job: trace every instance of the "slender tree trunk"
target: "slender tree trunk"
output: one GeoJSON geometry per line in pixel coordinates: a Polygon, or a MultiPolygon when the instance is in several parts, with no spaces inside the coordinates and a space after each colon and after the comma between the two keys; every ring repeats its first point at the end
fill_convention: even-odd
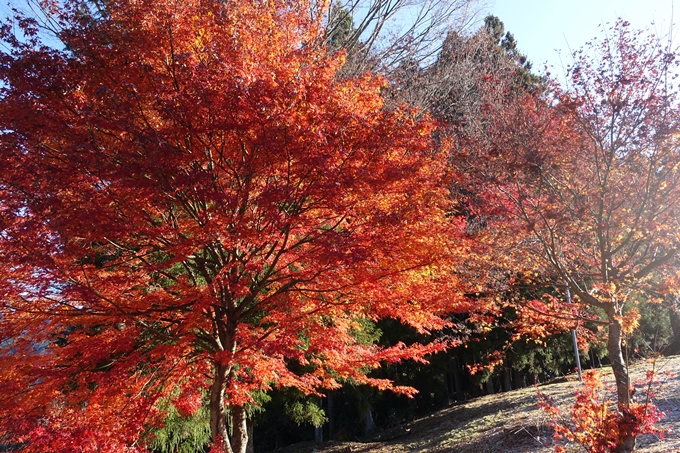
{"type": "MultiPolygon", "coordinates": [[[[319,426],[315,426],[315,442],[319,443],[323,442],[323,425],[319,426]]],[[[316,404],[320,409],[322,406],[322,401],[320,397],[316,397],[316,404]]]]}
{"type": "Polygon", "coordinates": [[[502,371],[503,373],[503,377],[502,382],[503,392],[508,392],[512,390],[512,383],[510,370],[509,368],[504,366],[502,371]]]}
{"type": "Polygon", "coordinates": [[[334,404],[334,391],[327,391],[327,402],[328,408],[327,406],[328,427],[329,425],[328,432],[328,436],[329,440],[334,439],[335,433],[335,427],[334,404]]]}
{"type": "Polygon", "coordinates": [[[459,361],[458,357],[454,357],[452,365],[453,371],[453,376],[455,391],[456,398],[455,398],[458,403],[464,401],[464,395],[461,383],[460,372],[460,368],[459,361]]]}
{"type": "Polygon", "coordinates": [[[668,354],[671,355],[680,354],[680,313],[677,307],[671,305],[668,309],[670,323],[673,335],[672,340],[668,348],[668,354]]]}
{"type": "Polygon", "coordinates": [[[367,403],[365,407],[364,414],[364,435],[368,435],[376,430],[376,428],[372,414],[372,409],[371,405],[367,403]]]}
{"type": "Polygon", "coordinates": [[[526,386],[525,377],[524,373],[520,370],[513,368],[513,382],[516,389],[520,389],[525,387],[526,386]]]}
{"type": "MultiPolygon", "coordinates": [[[[622,347],[622,327],[616,312],[613,306],[607,311],[609,319],[609,335],[607,347],[610,360],[615,380],[617,395],[617,404],[619,409],[622,413],[626,413],[630,403],[630,399],[629,378],[623,356],[622,347]]],[[[635,447],[635,436],[631,433],[621,433],[618,444],[616,447],[616,453],[628,453],[633,451],[635,447]]]]}
{"type": "Polygon", "coordinates": [[[589,352],[590,354],[590,358],[591,366],[590,364],[591,369],[594,369],[596,367],[595,364],[595,352],[593,348],[591,347],[589,352]]]}
{"type": "MultiPolygon", "coordinates": [[[[221,443],[223,453],[246,453],[248,441],[247,418],[245,407],[234,405],[230,407],[232,431],[231,438],[228,431],[227,412],[225,406],[225,392],[228,382],[232,377],[233,368],[231,364],[223,364],[216,361],[213,382],[210,393],[210,419],[211,435],[213,443],[221,443]]],[[[225,314],[217,309],[215,314],[216,328],[216,335],[215,340],[219,350],[228,351],[233,355],[236,351],[236,333],[239,319],[232,313],[226,313],[226,323],[222,321],[225,314]]]]}
{"type": "Polygon", "coordinates": [[[231,407],[233,424],[232,429],[231,443],[233,453],[246,453],[248,442],[247,414],[244,406],[240,405],[235,405],[231,407]]]}
{"type": "Polygon", "coordinates": [[[224,401],[224,395],[229,371],[228,366],[217,364],[215,367],[215,374],[212,386],[210,392],[210,423],[212,439],[213,443],[222,442],[224,446],[224,451],[228,453],[233,453],[229,440],[226,419],[226,415],[224,401]]]}
{"type": "Polygon", "coordinates": [[[251,417],[247,420],[247,431],[248,439],[247,444],[246,453],[254,453],[254,423],[251,417]]]}
{"type": "Polygon", "coordinates": [[[491,376],[485,383],[486,393],[489,395],[495,394],[493,379],[491,376]]]}

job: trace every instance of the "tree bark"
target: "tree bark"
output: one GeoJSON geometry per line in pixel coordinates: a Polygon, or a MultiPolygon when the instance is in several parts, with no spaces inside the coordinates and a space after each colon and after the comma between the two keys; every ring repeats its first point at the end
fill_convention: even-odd
{"type": "MultiPolygon", "coordinates": [[[[625,414],[629,408],[630,402],[629,378],[625,362],[623,357],[622,344],[622,326],[619,320],[621,315],[612,306],[607,308],[607,314],[609,318],[609,334],[607,348],[614,376],[617,393],[617,405],[620,412],[625,414]]],[[[631,433],[621,433],[615,451],[617,453],[628,453],[633,451],[635,447],[635,436],[631,433]]]]}
{"type": "Polygon", "coordinates": [[[328,431],[328,435],[329,441],[333,439],[335,435],[335,427],[334,404],[334,391],[327,391],[327,403],[328,431]]]}
{"type": "Polygon", "coordinates": [[[526,387],[526,379],[524,373],[520,370],[513,368],[513,380],[514,386],[516,389],[520,389],[526,387]]]}
{"type": "Polygon", "coordinates": [[[508,392],[512,390],[512,383],[510,370],[509,368],[504,366],[502,370],[503,376],[502,382],[503,392],[508,392]]]}
{"type": "Polygon", "coordinates": [[[370,404],[366,404],[364,412],[364,435],[368,435],[376,430],[376,428],[372,414],[372,408],[370,404]]]}
{"type": "Polygon", "coordinates": [[[485,383],[485,385],[486,393],[489,395],[495,394],[493,379],[494,378],[490,377],[489,378],[485,383]]]}
{"type": "Polygon", "coordinates": [[[226,415],[224,401],[224,396],[229,370],[227,366],[219,364],[215,364],[215,374],[210,392],[210,402],[209,406],[210,412],[210,423],[212,442],[217,443],[222,442],[225,453],[233,453],[229,440],[226,419],[226,415]]]}
{"type": "Polygon", "coordinates": [[[680,354],[680,313],[675,305],[672,305],[668,307],[670,323],[673,335],[671,342],[668,348],[668,355],[680,354]]]}
{"type": "Polygon", "coordinates": [[[233,424],[232,429],[231,444],[233,453],[246,453],[248,442],[247,414],[244,406],[240,405],[235,405],[231,407],[232,417],[232,422],[233,424]]]}
{"type": "Polygon", "coordinates": [[[453,372],[453,376],[455,391],[455,399],[458,403],[464,401],[464,395],[461,383],[460,372],[460,368],[459,361],[458,357],[454,357],[452,364],[453,372]]]}
{"type": "Polygon", "coordinates": [[[252,419],[253,418],[248,418],[247,421],[247,431],[248,439],[247,444],[246,453],[254,453],[254,423],[252,419]]]}

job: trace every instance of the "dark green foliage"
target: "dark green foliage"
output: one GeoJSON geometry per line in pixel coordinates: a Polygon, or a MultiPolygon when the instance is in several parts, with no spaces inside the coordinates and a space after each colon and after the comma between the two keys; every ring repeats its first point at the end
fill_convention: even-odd
{"type": "Polygon", "coordinates": [[[517,68],[516,78],[518,85],[525,89],[535,89],[540,87],[543,82],[542,78],[531,72],[532,66],[526,55],[522,54],[519,49],[515,38],[513,34],[505,30],[504,23],[496,16],[490,15],[485,18],[483,28],[492,38],[496,45],[515,61],[517,68]]]}
{"type": "Polygon", "coordinates": [[[295,423],[299,426],[306,424],[316,427],[322,426],[327,420],[327,419],[323,410],[317,403],[308,399],[296,400],[285,404],[284,409],[285,415],[291,419],[295,423]]]}
{"type": "Polygon", "coordinates": [[[356,31],[353,18],[349,11],[336,1],[332,4],[329,15],[329,22],[326,28],[326,41],[329,48],[333,51],[341,49],[348,43],[356,31]]]}
{"type": "Polygon", "coordinates": [[[268,400],[261,405],[261,410],[253,416],[254,427],[253,438],[256,452],[269,452],[296,442],[314,440],[314,426],[322,426],[326,421],[326,414],[318,404],[318,397],[305,395],[297,390],[281,388],[268,393],[268,400]]]}
{"type": "Polygon", "coordinates": [[[654,357],[660,354],[666,353],[668,347],[671,343],[673,338],[673,332],[671,326],[671,321],[668,308],[661,304],[645,303],[641,303],[639,306],[640,315],[639,326],[626,340],[626,346],[628,351],[629,357],[654,357]]]}

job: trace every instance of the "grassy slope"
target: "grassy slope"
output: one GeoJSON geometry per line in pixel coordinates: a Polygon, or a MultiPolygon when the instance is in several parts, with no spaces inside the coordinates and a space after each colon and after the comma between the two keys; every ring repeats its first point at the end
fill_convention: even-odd
{"type": "MultiPolygon", "coordinates": [[[[424,418],[408,423],[409,434],[387,442],[358,443],[350,442],[328,442],[321,444],[307,443],[294,445],[278,452],[285,453],[343,453],[347,452],[376,453],[451,452],[470,453],[502,452],[519,453],[547,453],[553,451],[553,442],[547,418],[536,406],[536,395],[539,391],[553,397],[565,410],[570,403],[573,392],[581,384],[572,376],[565,382],[543,385],[475,399],[462,404],[455,405],[424,418]]],[[[680,356],[659,359],[656,364],[660,383],[656,387],[657,396],[654,402],[667,414],[661,424],[662,428],[675,428],[661,439],[651,436],[645,436],[638,439],[638,451],[647,453],[674,452],[680,453],[680,356]]],[[[651,368],[651,363],[641,363],[631,367],[632,381],[643,379],[645,371],[651,368]]],[[[586,451],[572,446],[569,451],[586,451]]],[[[610,372],[605,368],[602,373],[610,372]]]]}

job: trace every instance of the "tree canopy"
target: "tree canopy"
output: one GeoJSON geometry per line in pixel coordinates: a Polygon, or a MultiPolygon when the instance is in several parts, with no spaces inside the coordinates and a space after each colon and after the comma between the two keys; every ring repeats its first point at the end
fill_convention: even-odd
{"type": "Polygon", "coordinates": [[[26,451],[144,451],[146,431],[162,423],[168,400],[182,413],[194,413],[208,394],[212,440],[222,450],[244,452],[247,439],[245,408],[254,392],[287,385],[311,393],[349,381],[407,393],[414,391],[366,375],[378,365],[408,358],[421,360],[446,342],[381,347],[356,340],[362,319],[394,318],[423,332],[447,326],[446,313],[459,308],[450,272],[455,226],[444,215],[448,208],[444,154],[433,150],[432,122],[405,108],[382,109],[383,80],[369,75],[340,82],[335,76],[343,55],[329,56],[323,41],[322,16],[308,2],[208,1],[108,1],[102,10],[99,4],[71,0],[51,10],[64,51],[42,44],[36,20],[19,15],[0,31],[8,50],[0,54],[0,162],[0,267],[0,434],[25,444],[26,451]],[[227,413],[234,430],[229,436],[227,413]]]}
{"type": "MultiPolygon", "coordinates": [[[[617,22],[605,40],[593,42],[575,55],[574,65],[569,69],[570,86],[565,89],[555,85],[541,97],[496,86],[486,92],[495,94],[485,105],[487,116],[480,131],[465,138],[455,154],[460,164],[459,185],[469,189],[468,205],[488,222],[478,236],[501,268],[513,270],[506,282],[520,287],[555,288],[562,294],[566,285],[581,308],[565,305],[563,296],[551,294],[525,302],[529,333],[536,336],[537,318],[575,323],[601,315],[608,330],[608,354],[616,379],[618,406],[624,424],[640,419],[634,413],[637,407],[631,398],[622,345],[624,335],[633,331],[639,318],[638,303],[660,301],[660,295],[677,293],[678,249],[680,245],[680,152],[677,133],[679,116],[678,93],[671,80],[677,67],[676,55],[655,37],[633,32],[626,22],[617,22]]],[[[634,429],[629,427],[615,443],[616,452],[632,451],[635,443],[634,429]]]]}

